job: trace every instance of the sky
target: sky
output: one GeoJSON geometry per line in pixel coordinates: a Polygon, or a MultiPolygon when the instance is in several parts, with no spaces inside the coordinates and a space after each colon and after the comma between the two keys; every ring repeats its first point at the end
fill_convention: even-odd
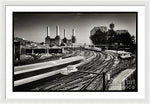
{"type": "Polygon", "coordinates": [[[113,22],[115,25],[114,31],[115,30],[128,30],[130,34],[136,36],[136,13],[118,12],[119,13],[115,12],[114,13],[110,12],[106,13],[100,12],[90,12],[92,13],[86,12],[78,13],[64,12],[60,13],[56,12],[55,13],[51,12],[45,12],[41,13],[37,12],[15,12],[13,16],[14,20],[14,36],[23,38],[26,40],[28,40],[38,42],[44,42],[47,34],[47,26],[51,27],[50,28],[50,37],[53,38],[56,36],[56,26],[59,25],[60,31],[60,36],[62,40],[64,37],[64,28],[66,31],[66,36],[69,40],[71,38],[72,34],[72,29],[75,29],[75,33],[77,41],[77,43],[83,43],[90,44],[91,42],[89,38],[90,36],[90,31],[96,26],[106,26],[108,30],[109,28],[109,24],[113,22]]]}

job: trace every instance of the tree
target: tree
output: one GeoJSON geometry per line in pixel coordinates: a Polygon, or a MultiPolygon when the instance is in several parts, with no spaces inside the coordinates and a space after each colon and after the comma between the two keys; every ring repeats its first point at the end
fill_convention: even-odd
{"type": "Polygon", "coordinates": [[[116,43],[116,39],[117,33],[113,30],[108,30],[108,35],[107,33],[108,38],[107,43],[110,44],[116,43]]]}
{"type": "Polygon", "coordinates": [[[102,30],[97,30],[94,35],[91,35],[90,38],[93,44],[95,45],[106,44],[106,37],[107,33],[105,32],[100,31],[102,30]]]}
{"type": "Polygon", "coordinates": [[[127,33],[122,33],[117,35],[116,38],[117,43],[121,43],[125,45],[132,45],[133,43],[131,36],[129,32],[125,32],[127,33]]]}

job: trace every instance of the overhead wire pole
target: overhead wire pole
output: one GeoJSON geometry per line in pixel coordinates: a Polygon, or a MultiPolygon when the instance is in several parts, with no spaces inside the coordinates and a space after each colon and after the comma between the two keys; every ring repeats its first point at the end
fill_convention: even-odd
{"type": "MultiPolygon", "coordinates": [[[[49,26],[47,26],[47,38],[49,35],[49,30],[50,32],[49,26]]],[[[46,48],[47,54],[49,53],[48,46],[48,44],[46,44],[46,48]]]]}
{"type": "Polygon", "coordinates": [[[103,72],[102,76],[103,74],[103,90],[104,92],[106,87],[105,84],[105,78],[106,72],[103,72]]]}
{"type": "Polygon", "coordinates": [[[107,48],[106,49],[108,50],[108,37],[109,39],[108,35],[108,31],[106,34],[106,46],[107,48]]]}

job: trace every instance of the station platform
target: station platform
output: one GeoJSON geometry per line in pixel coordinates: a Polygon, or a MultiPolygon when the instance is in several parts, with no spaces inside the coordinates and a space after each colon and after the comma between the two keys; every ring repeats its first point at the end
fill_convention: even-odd
{"type": "Polygon", "coordinates": [[[127,69],[123,71],[115,77],[110,85],[109,84],[109,89],[108,90],[116,91],[117,90],[121,90],[119,91],[124,90],[125,90],[125,83],[126,79],[132,75],[135,71],[137,69],[127,69]]]}
{"type": "Polygon", "coordinates": [[[17,74],[26,73],[24,72],[29,72],[41,69],[48,68],[60,65],[65,64],[76,61],[80,60],[84,60],[84,57],[80,56],[74,56],[76,57],[72,57],[58,60],[54,61],[51,61],[39,63],[27,65],[20,66],[14,67],[14,72],[15,76],[17,74]]]}
{"type": "Polygon", "coordinates": [[[55,75],[62,72],[62,71],[67,69],[65,68],[69,65],[80,65],[80,64],[84,59],[84,57],[80,56],[74,56],[76,57],[72,57],[58,60],[54,61],[45,62],[43,63],[39,63],[27,65],[22,66],[14,67],[14,85],[15,87],[18,86],[29,83],[35,81],[48,77],[55,75]]]}

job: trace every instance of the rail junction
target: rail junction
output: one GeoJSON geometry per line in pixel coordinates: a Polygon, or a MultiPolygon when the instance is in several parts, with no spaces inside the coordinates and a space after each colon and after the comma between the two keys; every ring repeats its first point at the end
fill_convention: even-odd
{"type": "Polygon", "coordinates": [[[117,58],[118,54],[112,51],[98,51],[86,49],[78,50],[80,49],[71,49],[69,50],[73,51],[66,55],[62,56],[62,58],[58,60],[41,63],[36,63],[36,64],[20,66],[14,67],[14,78],[13,76],[14,84],[14,91],[106,91],[110,88],[109,87],[111,81],[116,75],[124,70],[131,68],[136,68],[136,59],[135,57],[130,59],[121,59],[117,58]],[[77,70],[73,72],[66,74],[62,74],[62,71],[67,70],[67,69],[68,64],[74,66],[77,70]]]}

